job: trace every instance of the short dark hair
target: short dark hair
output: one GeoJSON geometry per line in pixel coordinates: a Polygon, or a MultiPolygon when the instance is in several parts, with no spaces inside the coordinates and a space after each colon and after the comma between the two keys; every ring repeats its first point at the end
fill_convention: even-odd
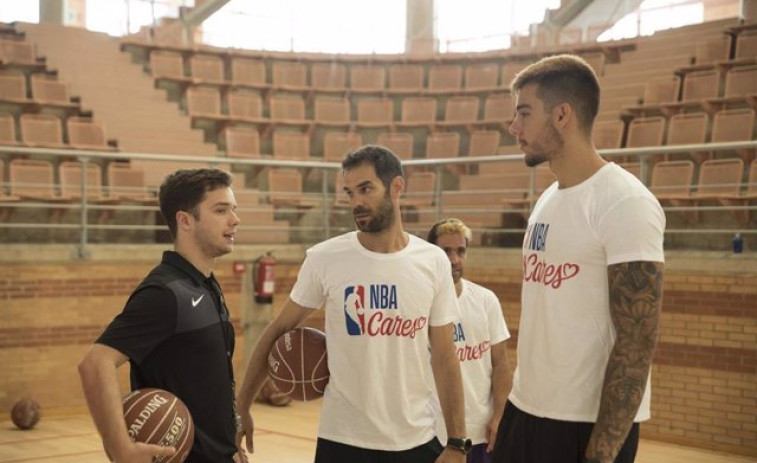
{"type": "Polygon", "coordinates": [[[428,233],[427,241],[432,244],[437,244],[438,237],[445,234],[452,234],[454,233],[462,235],[466,241],[466,246],[469,244],[472,238],[472,233],[469,227],[459,219],[455,218],[446,218],[438,221],[432,226],[428,233]]]}
{"type": "Polygon", "coordinates": [[[596,74],[588,63],[577,55],[564,54],[544,58],[530,65],[517,74],[510,85],[511,90],[514,94],[528,84],[537,84],[537,95],[544,103],[546,108],[550,110],[559,104],[568,103],[576,113],[579,125],[585,135],[590,136],[594,121],[598,113],[600,94],[600,87],[596,74]]]}
{"type": "Polygon", "coordinates": [[[177,227],[176,220],[176,212],[181,211],[191,212],[193,216],[198,217],[197,207],[204,199],[206,192],[225,187],[230,187],[232,183],[232,176],[228,172],[213,168],[202,168],[198,169],[180,169],[168,175],[160,186],[159,195],[160,210],[174,239],[176,238],[177,227]]]}
{"type": "Polygon", "coordinates": [[[348,153],[342,162],[342,169],[345,171],[363,164],[369,164],[373,166],[377,175],[387,189],[388,189],[392,180],[398,176],[404,178],[402,165],[400,159],[392,151],[385,147],[377,145],[364,145],[348,153]]]}

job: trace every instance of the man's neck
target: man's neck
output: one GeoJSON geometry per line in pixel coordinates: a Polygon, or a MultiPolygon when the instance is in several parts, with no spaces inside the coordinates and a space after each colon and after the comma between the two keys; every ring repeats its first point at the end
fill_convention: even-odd
{"type": "Polygon", "coordinates": [[[211,257],[206,256],[198,249],[194,247],[181,244],[177,242],[174,246],[174,250],[183,257],[206,277],[210,276],[214,267],[216,259],[211,257]]]}
{"type": "Polygon", "coordinates": [[[392,253],[400,251],[406,247],[409,241],[409,238],[402,228],[401,224],[395,223],[384,231],[376,233],[358,231],[357,237],[361,245],[368,250],[377,253],[392,253]]]}
{"type": "Polygon", "coordinates": [[[461,278],[456,282],[454,283],[457,297],[459,298],[461,295],[463,288],[462,278],[461,278]]]}
{"type": "Polygon", "coordinates": [[[578,185],[592,176],[608,162],[601,158],[592,144],[581,141],[574,143],[565,145],[561,153],[553,158],[550,163],[550,168],[557,178],[559,188],[562,189],[578,185]]]}

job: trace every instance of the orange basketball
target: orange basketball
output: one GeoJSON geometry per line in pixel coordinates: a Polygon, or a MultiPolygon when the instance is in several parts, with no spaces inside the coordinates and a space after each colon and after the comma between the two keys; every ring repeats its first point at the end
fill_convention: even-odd
{"type": "Polygon", "coordinates": [[[41,407],[34,399],[25,398],[18,401],[13,407],[11,411],[11,417],[12,421],[19,429],[26,430],[32,429],[38,422],[40,418],[40,413],[41,407]]]}
{"type": "Polygon", "coordinates": [[[305,327],[292,330],[278,338],[268,356],[268,371],[269,375],[279,390],[296,400],[305,401],[317,399],[322,396],[329,379],[327,359],[325,334],[319,330],[305,327]]]}
{"type": "Polygon", "coordinates": [[[171,457],[155,457],[152,461],[166,463],[176,463],[183,462],[190,452],[194,439],[194,425],[190,414],[184,403],[173,394],[164,390],[153,388],[146,388],[133,391],[123,398],[123,410],[128,432],[133,441],[173,447],[177,450],[171,457]]]}

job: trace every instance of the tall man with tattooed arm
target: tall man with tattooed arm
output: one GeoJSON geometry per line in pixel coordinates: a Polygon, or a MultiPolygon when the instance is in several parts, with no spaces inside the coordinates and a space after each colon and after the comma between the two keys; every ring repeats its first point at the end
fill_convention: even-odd
{"type": "Polygon", "coordinates": [[[662,295],[664,214],[657,200],[639,180],[616,164],[601,159],[592,142],[592,126],[598,110],[600,90],[596,75],[582,59],[567,54],[542,59],[517,74],[510,87],[517,97],[514,120],[509,130],[518,140],[530,168],[546,162],[558,180],[543,193],[532,209],[523,243],[523,281],[517,367],[514,374],[513,385],[499,428],[492,461],[512,463],[633,463],[638,445],[639,423],[650,417],[650,369],[657,336],[662,295]]]}

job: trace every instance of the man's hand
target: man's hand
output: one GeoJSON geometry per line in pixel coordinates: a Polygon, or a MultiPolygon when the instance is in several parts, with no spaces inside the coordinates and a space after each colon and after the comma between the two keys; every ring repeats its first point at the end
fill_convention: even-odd
{"type": "Polygon", "coordinates": [[[457,450],[445,447],[443,451],[435,461],[435,463],[464,463],[466,460],[466,455],[461,452],[457,450]]]}
{"type": "Polygon", "coordinates": [[[236,434],[236,442],[239,452],[237,453],[246,457],[241,462],[247,461],[246,455],[242,443],[243,437],[245,440],[245,446],[248,453],[254,453],[253,437],[254,423],[252,416],[248,408],[244,410],[240,410],[239,413],[241,420],[242,430],[236,434]]]}
{"type": "MultiPolygon", "coordinates": [[[[174,455],[176,451],[175,447],[162,446],[137,442],[129,442],[131,443],[116,452],[112,452],[117,456],[112,460],[116,463],[153,463],[153,456],[163,456],[168,457],[174,455]]],[[[110,458],[111,453],[106,451],[110,458]]]]}
{"type": "Polygon", "coordinates": [[[497,413],[495,410],[487,425],[486,434],[487,439],[487,443],[486,452],[492,452],[494,447],[500,422],[502,417],[502,412],[497,413]]]}

